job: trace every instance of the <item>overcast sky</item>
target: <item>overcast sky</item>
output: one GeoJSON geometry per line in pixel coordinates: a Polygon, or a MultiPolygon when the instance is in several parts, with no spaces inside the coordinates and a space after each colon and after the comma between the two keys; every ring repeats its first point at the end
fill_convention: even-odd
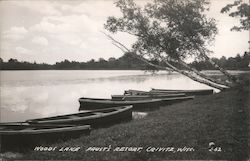
{"type": "MultiPolygon", "coordinates": [[[[97,59],[101,57],[105,59],[112,57],[117,58],[124,54],[120,50],[115,47],[111,43],[100,31],[104,31],[103,25],[108,17],[112,15],[119,16],[120,12],[114,5],[112,0],[96,0],[66,1],[32,0],[28,1],[22,0],[1,0],[0,5],[0,57],[6,61],[10,58],[15,58],[24,61],[54,63],[65,59],[77,61],[87,61],[91,59],[97,59]]],[[[207,16],[214,17],[217,21],[219,33],[216,38],[214,45],[208,48],[214,51],[213,57],[220,57],[223,55],[227,57],[234,56],[238,53],[242,54],[243,52],[248,50],[248,45],[249,35],[247,31],[243,32],[233,32],[229,30],[234,24],[238,24],[238,20],[230,17],[226,14],[220,14],[221,8],[233,0],[212,0],[210,10],[207,16]]],[[[128,46],[134,42],[134,38],[125,34],[118,34],[115,37],[128,46]]],[[[141,5],[144,2],[140,1],[141,5]]]]}

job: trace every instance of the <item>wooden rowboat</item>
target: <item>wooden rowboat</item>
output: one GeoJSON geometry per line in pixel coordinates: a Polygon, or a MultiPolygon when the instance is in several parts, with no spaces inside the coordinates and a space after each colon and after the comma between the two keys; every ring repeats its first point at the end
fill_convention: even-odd
{"type": "Polygon", "coordinates": [[[186,95],[190,95],[188,96],[195,95],[204,95],[213,94],[213,89],[196,90],[176,90],[160,89],[153,89],[149,91],[127,90],[123,93],[126,95],[158,95],[171,94],[175,94],[184,93],[186,95]]]}
{"type": "Polygon", "coordinates": [[[51,125],[42,126],[38,126],[30,125],[26,123],[25,124],[15,123],[2,123],[4,124],[0,124],[0,150],[1,152],[8,151],[25,151],[32,150],[35,146],[39,146],[42,144],[49,144],[53,143],[57,141],[70,139],[72,138],[76,138],[84,134],[86,135],[90,133],[90,127],[89,125],[79,126],[68,125],[64,125],[60,127],[59,125],[55,126],[51,125]]]}
{"type": "Polygon", "coordinates": [[[124,95],[141,95],[146,96],[144,95],[149,96],[153,96],[157,97],[159,95],[168,95],[179,94],[186,95],[185,93],[177,92],[168,92],[170,93],[164,92],[164,93],[161,91],[157,92],[159,91],[147,91],[133,90],[129,89],[131,90],[126,90],[124,91],[124,95]]]}
{"type": "Polygon", "coordinates": [[[159,93],[163,94],[170,93],[174,94],[175,93],[185,93],[187,95],[206,95],[213,94],[213,89],[209,89],[195,90],[178,90],[162,89],[154,89],[154,88],[150,91],[149,92],[155,93],[159,93]]]}
{"type": "Polygon", "coordinates": [[[32,128],[30,127],[35,128],[50,128],[63,127],[76,126],[74,125],[64,125],[58,124],[60,125],[54,124],[41,124],[37,125],[31,124],[30,123],[26,121],[27,122],[6,122],[0,123],[0,127],[4,127],[5,126],[9,128],[13,127],[14,128],[18,128],[22,127],[23,128],[27,127],[32,128]]]}
{"type": "Polygon", "coordinates": [[[170,104],[187,100],[195,98],[191,96],[188,97],[179,97],[169,98],[153,99],[135,100],[125,101],[127,100],[120,101],[116,101],[108,99],[101,99],[85,98],[81,98],[79,99],[80,105],[80,109],[78,110],[105,108],[114,107],[124,105],[133,105],[133,110],[139,110],[144,109],[148,110],[158,108],[161,106],[170,104]]]}
{"type": "Polygon", "coordinates": [[[132,119],[132,106],[119,106],[121,107],[111,108],[101,109],[89,111],[86,111],[73,114],[65,115],[50,117],[41,118],[37,119],[33,119],[27,120],[28,123],[33,124],[39,125],[44,124],[44,125],[49,124],[67,124],[82,125],[87,124],[92,126],[90,127],[103,127],[114,124],[124,121],[132,119]]]}
{"type": "Polygon", "coordinates": [[[131,105],[133,106],[133,110],[136,109],[148,109],[157,108],[160,106],[161,102],[161,100],[159,99],[141,100],[127,101],[116,101],[109,99],[103,99],[89,98],[85,98],[83,97],[79,99],[80,106],[79,110],[88,110],[99,109],[103,109],[112,107],[116,107],[123,106],[131,105]]]}
{"type": "Polygon", "coordinates": [[[138,100],[153,99],[158,98],[172,98],[183,97],[187,96],[183,93],[178,93],[176,94],[168,94],[152,95],[114,95],[110,96],[112,97],[112,100],[117,101],[125,100],[129,101],[138,100]]]}
{"type": "Polygon", "coordinates": [[[130,90],[126,90],[124,91],[124,95],[150,95],[153,94],[147,91],[134,90],[128,89],[130,90]]]}

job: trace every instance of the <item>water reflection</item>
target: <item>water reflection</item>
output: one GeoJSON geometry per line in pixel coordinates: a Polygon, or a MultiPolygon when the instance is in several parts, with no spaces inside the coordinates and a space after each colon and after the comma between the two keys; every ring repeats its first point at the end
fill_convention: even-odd
{"type": "Polygon", "coordinates": [[[145,73],[144,71],[0,71],[1,77],[0,88],[1,92],[0,96],[1,116],[1,122],[12,121],[23,121],[27,119],[72,113],[73,112],[77,112],[79,107],[78,98],[82,97],[105,98],[111,98],[111,94],[123,94],[124,90],[130,89],[149,90],[153,88],[186,89],[209,89],[208,86],[195,82],[190,79],[176,73],[161,72],[158,74],[145,73]]]}

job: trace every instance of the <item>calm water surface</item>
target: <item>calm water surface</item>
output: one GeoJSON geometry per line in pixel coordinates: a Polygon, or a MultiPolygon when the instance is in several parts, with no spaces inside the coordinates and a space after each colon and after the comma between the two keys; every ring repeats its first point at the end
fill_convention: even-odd
{"type": "Polygon", "coordinates": [[[210,87],[193,81],[186,77],[176,73],[160,72],[156,74],[146,73],[143,71],[133,71],[125,70],[121,71],[107,70],[65,70],[54,71],[51,70],[47,71],[0,71],[0,99],[1,115],[0,122],[19,121],[24,121],[27,119],[72,113],[73,112],[77,112],[79,107],[78,98],[83,97],[106,98],[110,98],[111,94],[123,94],[124,90],[130,89],[147,90],[154,88],[183,89],[210,89],[210,87]]]}

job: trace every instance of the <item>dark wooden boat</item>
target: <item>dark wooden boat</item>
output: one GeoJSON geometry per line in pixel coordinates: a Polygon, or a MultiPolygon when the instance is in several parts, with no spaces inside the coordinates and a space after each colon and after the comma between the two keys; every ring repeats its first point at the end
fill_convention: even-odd
{"type": "Polygon", "coordinates": [[[157,108],[161,106],[170,104],[187,100],[195,98],[192,96],[188,96],[190,97],[179,97],[169,98],[153,99],[135,100],[128,101],[124,100],[120,101],[116,101],[108,99],[101,99],[85,98],[81,98],[79,99],[80,105],[80,109],[78,110],[91,109],[103,108],[114,107],[124,105],[133,105],[133,110],[148,109],[153,109],[157,108]]]}
{"type": "Polygon", "coordinates": [[[132,119],[132,106],[119,106],[121,107],[111,108],[101,109],[76,113],[67,115],[56,116],[52,117],[48,117],[36,119],[27,120],[28,123],[33,124],[61,124],[67,124],[82,125],[87,124],[92,126],[90,127],[103,127],[122,122],[128,120],[132,119]]]}
{"type": "Polygon", "coordinates": [[[51,125],[38,126],[36,125],[30,125],[27,123],[1,123],[0,126],[0,150],[1,152],[8,151],[24,151],[33,150],[35,146],[39,146],[43,144],[49,144],[53,143],[57,141],[62,141],[73,138],[76,138],[84,134],[86,135],[90,133],[90,126],[88,125],[81,126],[67,125],[61,125],[63,126],[55,125],[57,126],[51,125]]]}
{"type": "Polygon", "coordinates": [[[159,93],[163,94],[170,93],[174,94],[175,93],[185,93],[187,95],[206,95],[213,94],[213,89],[209,89],[195,90],[178,90],[162,89],[153,89],[150,91],[149,92],[155,93],[159,93]]]}
{"type": "Polygon", "coordinates": [[[130,90],[127,90],[123,93],[126,95],[158,95],[171,94],[175,94],[184,93],[184,94],[189,96],[196,95],[204,95],[213,94],[213,89],[196,90],[176,90],[160,89],[153,89],[149,91],[130,90]]]}
{"type": "Polygon", "coordinates": [[[60,125],[54,124],[42,124],[36,125],[28,123],[30,122],[24,121],[26,122],[6,122],[0,123],[0,127],[1,127],[5,126],[9,128],[11,127],[16,128],[20,127],[24,128],[25,127],[29,127],[29,128],[31,127],[34,128],[32,127],[37,128],[48,128],[59,127],[63,127],[76,126],[74,125],[64,125],[58,124],[60,125]]]}
{"type": "Polygon", "coordinates": [[[128,101],[139,100],[151,99],[160,98],[172,98],[183,97],[187,96],[183,93],[178,93],[174,94],[165,94],[153,95],[147,94],[149,95],[127,95],[129,94],[125,95],[114,95],[110,96],[113,98],[111,99],[115,101],[128,100],[128,101]]]}
{"type": "Polygon", "coordinates": [[[153,96],[157,97],[159,95],[166,95],[171,94],[169,95],[176,94],[181,94],[185,95],[185,93],[176,92],[172,92],[166,93],[168,92],[163,93],[162,91],[157,92],[159,91],[147,91],[133,90],[129,89],[131,90],[126,90],[124,91],[124,95],[139,95],[146,96],[144,95],[149,96],[153,96]]]}
{"type": "Polygon", "coordinates": [[[99,109],[103,109],[112,107],[116,107],[123,106],[131,105],[133,106],[133,110],[136,109],[149,109],[156,108],[160,106],[161,100],[159,99],[140,100],[128,101],[116,101],[109,99],[103,99],[89,98],[85,98],[83,97],[79,99],[80,106],[79,110],[88,110],[99,109]]]}
{"type": "Polygon", "coordinates": [[[124,95],[150,95],[153,94],[147,91],[134,90],[128,89],[130,90],[126,90],[124,91],[124,95]]]}

